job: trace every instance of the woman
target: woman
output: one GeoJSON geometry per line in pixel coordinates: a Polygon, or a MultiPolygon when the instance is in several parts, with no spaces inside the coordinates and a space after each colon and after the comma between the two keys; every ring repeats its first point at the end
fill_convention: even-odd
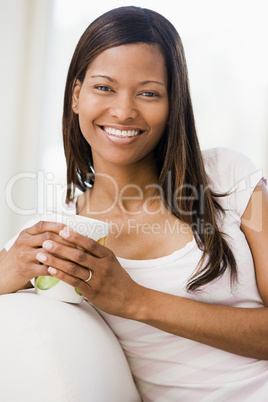
{"type": "Polygon", "coordinates": [[[144,401],[214,400],[265,400],[268,389],[268,311],[267,241],[268,237],[268,193],[260,173],[246,157],[227,149],[213,149],[201,153],[196,134],[183,49],[178,33],[164,17],[152,11],[134,7],[123,7],[108,12],[92,23],[81,37],[72,59],[67,79],[64,105],[63,130],[68,182],[67,203],[74,205],[78,214],[111,222],[111,230],[106,247],[53,223],[42,222],[23,231],[11,248],[2,251],[1,270],[2,276],[1,293],[8,293],[30,285],[30,279],[38,275],[50,274],[76,287],[94,304],[116,334],[126,355],[139,391],[144,401]],[[82,189],[83,194],[75,198],[75,187],[82,189]]]}

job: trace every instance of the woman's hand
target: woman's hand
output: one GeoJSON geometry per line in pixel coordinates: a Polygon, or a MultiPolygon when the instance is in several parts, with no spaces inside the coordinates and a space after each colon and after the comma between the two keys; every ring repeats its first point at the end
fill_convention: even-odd
{"type": "Polygon", "coordinates": [[[37,258],[49,267],[50,274],[78,289],[81,293],[97,307],[110,314],[117,315],[127,318],[131,318],[131,312],[135,307],[135,300],[139,291],[142,291],[142,287],[132,280],[119,263],[112,251],[93,240],[68,229],[60,231],[60,235],[63,239],[76,245],[76,248],[71,247],[52,239],[44,242],[43,247],[48,253],[41,253],[37,255],[37,258]],[[92,271],[92,277],[86,282],[90,275],[92,271]]]}
{"type": "Polygon", "coordinates": [[[36,255],[40,252],[45,251],[42,247],[43,242],[47,240],[57,241],[62,244],[70,244],[58,235],[59,231],[66,225],[60,223],[46,222],[41,221],[22,231],[8,252],[2,251],[3,255],[0,264],[1,279],[0,282],[0,294],[11,293],[26,287],[30,280],[36,276],[49,275],[47,270],[48,266],[42,264],[36,259],[36,255]]]}

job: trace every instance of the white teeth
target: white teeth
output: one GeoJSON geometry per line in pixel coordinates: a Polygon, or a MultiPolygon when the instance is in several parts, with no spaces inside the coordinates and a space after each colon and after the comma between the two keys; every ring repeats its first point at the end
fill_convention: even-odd
{"type": "Polygon", "coordinates": [[[109,134],[121,137],[132,137],[137,135],[141,132],[140,131],[134,130],[125,130],[121,131],[121,130],[109,127],[103,127],[104,131],[108,133],[109,134]]]}

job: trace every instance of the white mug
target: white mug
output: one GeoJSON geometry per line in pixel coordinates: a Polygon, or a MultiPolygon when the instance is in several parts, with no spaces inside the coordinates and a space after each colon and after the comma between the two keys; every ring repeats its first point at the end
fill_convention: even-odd
{"type": "MultiPolygon", "coordinates": [[[[106,239],[108,235],[110,227],[108,223],[93,219],[78,215],[72,215],[51,213],[47,213],[46,215],[42,216],[42,220],[52,222],[63,223],[78,233],[88,237],[100,243],[100,244],[105,245],[106,239]]],[[[71,303],[79,304],[85,299],[81,292],[77,289],[53,276],[39,276],[35,278],[35,284],[36,294],[49,297],[58,300],[71,303]]]]}

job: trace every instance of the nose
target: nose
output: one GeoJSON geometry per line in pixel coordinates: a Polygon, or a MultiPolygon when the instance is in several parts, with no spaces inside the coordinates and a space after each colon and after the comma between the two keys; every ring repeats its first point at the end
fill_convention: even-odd
{"type": "Polygon", "coordinates": [[[136,119],[139,113],[134,99],[132,95],[127,93],[123,93],[121,94],[117,94],[113,101],[113,103],[110,109],[111,116],[118,119],[121,122],[136,119]]]}

